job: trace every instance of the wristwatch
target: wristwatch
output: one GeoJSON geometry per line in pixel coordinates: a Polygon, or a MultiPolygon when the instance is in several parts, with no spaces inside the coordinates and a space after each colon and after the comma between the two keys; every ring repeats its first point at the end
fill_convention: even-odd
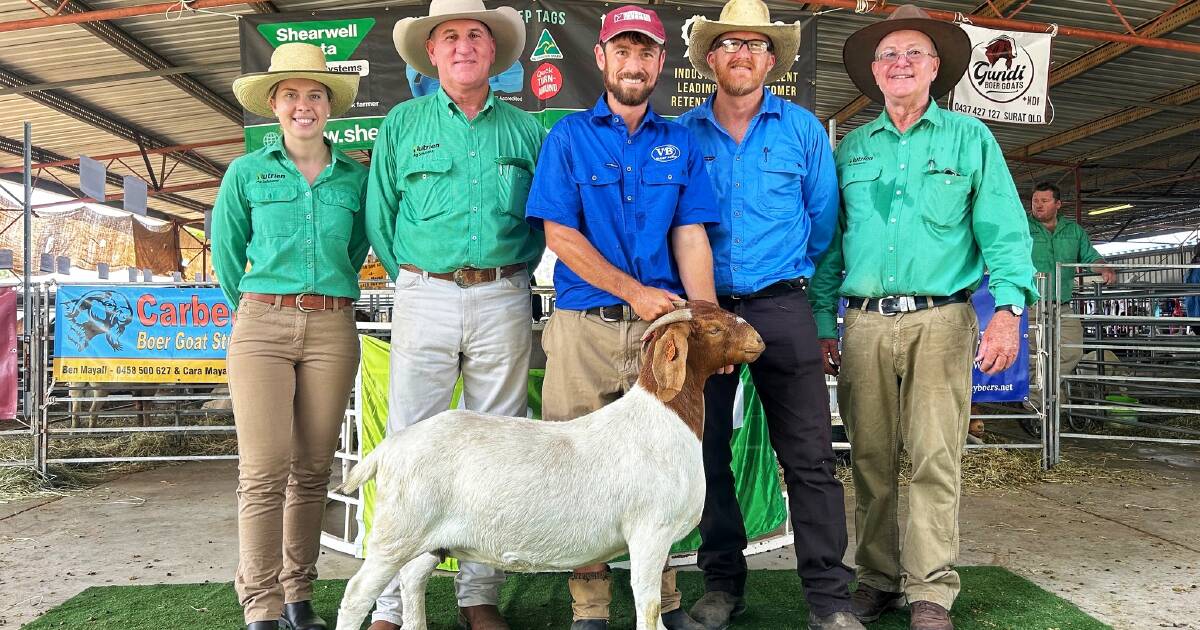
{"type": "Polygon", "coordinates": [[[1023,313],[1025,309],[1023,307],[1016,305],[1003,305],[995,307],[995,312],[1007,311],[1016,317],[1020,317],[1023,313]]]}

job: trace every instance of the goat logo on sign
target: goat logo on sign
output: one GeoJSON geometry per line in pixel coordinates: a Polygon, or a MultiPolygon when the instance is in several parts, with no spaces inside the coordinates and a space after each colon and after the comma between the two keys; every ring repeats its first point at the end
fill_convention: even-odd
{"type": "Polygon", "coordinates": [[[673,161],[680,156],[680,150],[674,145],[661,145],[656,147],[651,150],[651,157],[656,161],[662,163],[673,161]]]}
{"type": "Polygon", "coordinates": [[[133,310],[128,300],[124,295],[111,291],[102,290],[89,292],[73,302],[66,304],[64,311],[68,327],[68,340],[80,351],[86,350],[95,337],[102,335],[104,339],[113,350],[120,350],[122,346],[120,338],[126,328],[133,320],[133,310]]]}
{"type": "Polygon", "coordinates": [[[969,75],[971,86],[982,96],[996,103],[1009,103],[1016,100],[1026,93],[1033,84],[1035,67],[1029,52],[1009,35],[1002,35],[979,44],[973,49],[969,75]]]}

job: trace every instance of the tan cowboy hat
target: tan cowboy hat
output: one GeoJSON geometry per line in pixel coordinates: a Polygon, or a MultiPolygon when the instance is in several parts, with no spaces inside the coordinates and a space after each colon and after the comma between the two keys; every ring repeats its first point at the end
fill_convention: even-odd
{"type": "Polygon", "coordinates": [[[326,59],[320,47],[312,44],[302,43],[285,43],[276,48],[272,55],[268,71],[241,75],[233,82],[233,90],[236,98],[246,110],[266,118],[276,117],[268,102],[275,84],[287,79],[307,79],[321,83],[328,88],[330,99],[330,117],[336,117],[346,112],[354,103],[358,88],[360,77],[357,73],[340,73],[327,70],[326,59]]]}
{"type": "Polygon", "coordinates": [[[914,30],[922,32],[932,40],[941,61],[938,72],[930,87],[930,97],[936,99],[950,91],[959,80],[969,64],[971,47],[970,39],[964,30],[955,24],[930,18],[925,11],[913,4],[899,6],[887,19],[863,27],[848,37],[843,48],[843,59],[846,72],[862,93],[877,103],[884,104],[883,95],[874,78],[870,68],[879,42],[890,33],[902,30],[914,30]]]}
{"type": "Polygon", "coordinates": [[[440,24],[451,20],[468,19],[481,22],[489,28],[496,42],[496,58],[489,71],[489,77],[497,75],[510,67],[521,54],[525,46],[525,24],[516,10],[506,6],[491,10],[486,9],[482,0],[431,0],[429,16],[419,18],[407,17],[398,21],[393,30],[393,43],[402,59],[410,66],[423,75],[433,78],[438,76],[436,68],[430,61],[425,46],[431,32],[440,24]]]}
{"type": "Polygon", "coordinates": [[[712,21],[698,15],[692,17],[685,25],[685,37],[688,43],[687,55],[693,67],[704,77],[715,80],[715,74],[706,59],[714,41],[722,34],[734,31],[748,31],[762,34],[772,42],[772,52],[776,58],[776,65],[765,75],[765,82],[770,83],[780,79],[790,70],[800,45],[802,25],[799,21],[789,24],[771,21],[767,5],[761,0],[730,0],[723,8],[718,21],[712,21]]]}

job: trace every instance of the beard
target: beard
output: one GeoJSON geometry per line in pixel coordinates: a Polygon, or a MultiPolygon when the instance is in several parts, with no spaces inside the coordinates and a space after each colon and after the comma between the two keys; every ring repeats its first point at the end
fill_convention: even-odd
{"type": "Polygon", "coordinates": [[[762,88],[765,71],[761,73],[755,71],[754,67],[746,62],[730,66],[724,66],[715,70],[716,79],[721,91],[735,97],[745,96],[762,88]],[[732,71],[734,67],[745,67],[751,70],[750,75],[734,75],[732,71]]]}
{"type": "Polygon", "coordinates": [[[649,98],[656,84],[657,77],[652,77],[645,73],[624,73],[611,77],[606,74],[604,80],[606,90],[623,106],[634,107],[644,104],[649,98]],[[622,78],[642,79],[643,83],[641,87],[626,86],[621,83],[622,78]]]}

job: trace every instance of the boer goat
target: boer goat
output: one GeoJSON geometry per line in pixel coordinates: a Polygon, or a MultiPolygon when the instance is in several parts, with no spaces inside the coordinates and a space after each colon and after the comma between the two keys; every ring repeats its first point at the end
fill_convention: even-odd
{"type": "Polygon", "coordinates": [[[706,379],[722,366],[755,361],[766,346],[750,324],[708,302],[693,302],[656,320],[642,338],[642,366],[638,384],[615,403],[569,422],[543,422],[457,410],[444,412],[387,438],[349,474],[343,491],[353,491],[374,476],[377,482],[377,502],[368,558],[348,585],[338,613],[337,630],[357,630],[377,596],[399,570],[402,578],[403,626],[406,630],[425,629],[424,597],[427,578],[444,554],[517,572],[561,571],[605,561],[628,551],[639,629],[660,629],[660,575],[672,545],[698,524],[706,494],[701,442],[703,427],[703,389],[706,379]]]}

